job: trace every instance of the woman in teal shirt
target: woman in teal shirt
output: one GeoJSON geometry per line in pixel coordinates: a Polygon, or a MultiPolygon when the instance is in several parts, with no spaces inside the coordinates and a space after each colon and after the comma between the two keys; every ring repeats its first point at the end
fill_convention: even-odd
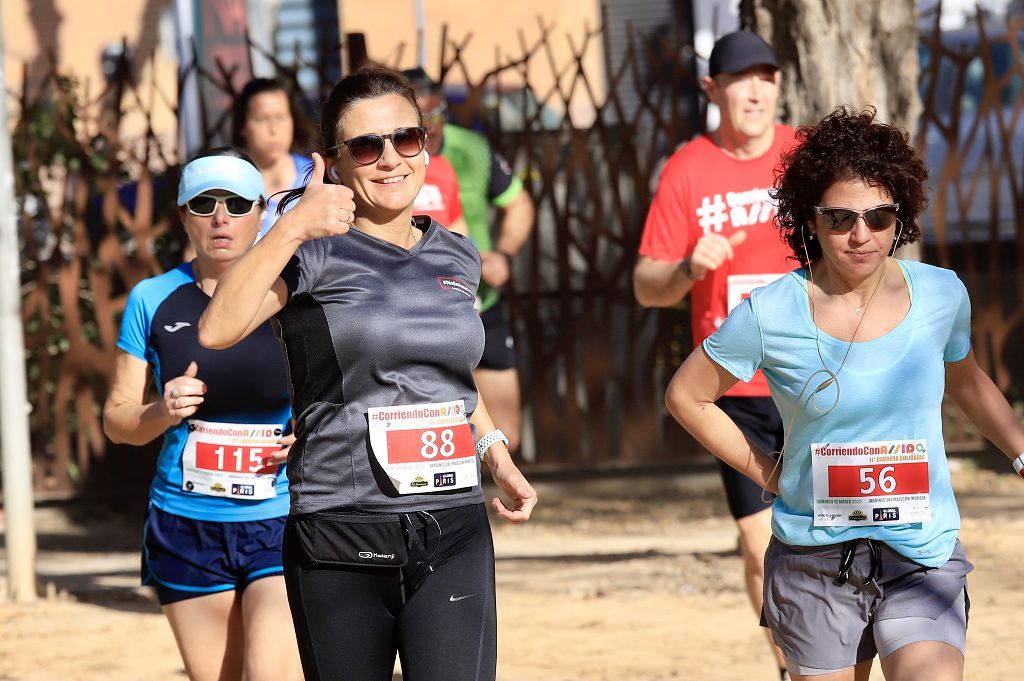
{"type": "Polygon", "coordinates": [[[678,370],[665,396],[669,410],[708,450],[778,496],[773,507],[773,540],[767,554],[763,618],[784,653],[791,676],[819,681],[866,681],[876,653],[887,679],[963,679],[967,613],[966,575],[971,569],[957,538],[960,522],[945,456],[940,407],[947,392],[987,437],[1012,459],[1024,451],[1024,431],[1000,391],[979,368],[970,347],[970,302],[966,289],[953,271],[891,257],[897,247],[919,240],[917,220],[927,205],[924,183],[927,172],[903,130],[874,121],[874,111],[856,112],[839,108],[816,126],[802,129],[776,183],[777,223],[801,268],[752,293],[678,370]],[[762,368],[787,429],[781,460],[753,446],[713,403],[737,381],[749,379],[762,368]]]}

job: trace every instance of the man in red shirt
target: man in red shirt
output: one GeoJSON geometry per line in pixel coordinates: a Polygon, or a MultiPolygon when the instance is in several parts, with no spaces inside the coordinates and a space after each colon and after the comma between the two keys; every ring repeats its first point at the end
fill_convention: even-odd
{"type": "MultiPolygon", "coordinates": [[[[788,252],[772,222],[776,212],[769,193],[780,156],[793,145],[794,130],[775,123],[780,77],[779,64],[769,45],[753,33],[738,31],[718,39],[709,58],[709,75],[701,82],[708,99],[719,107],[722,121],[715,132],[697,137],[678,150],[666,163],[647,218],[634,273],[634,293],[644,307],[674,307],[690,292],[693,341],[696,346],[715,331],[727,315],[755,287],[762,286],[794,268],[788,252]]],[[[740,473],[722,464],[722,475],[731,512],[736,520],[748,594],[758,614],[763,598],[763,556],[771,536],[769,495],[740,473]]],[[[784,429],[761,372],[749,383],[739,383],[717,402],[736,421],[749,439],[768,452],[782,450],[784,429]]],[[[773,647],[782,678],[787,678],[781,651],[773,647]]]]}
{"type": "Polygon", "coordinates": [[[468,236],[468,227],[463,216],[462,206],[458,194],[459,188],[456,173],[448,160],[441,155],[431,156],[427,166],[424,182],[414,201],[413,212],[417,215],[428,215],[445,227],[464,236],[468,236]]]}

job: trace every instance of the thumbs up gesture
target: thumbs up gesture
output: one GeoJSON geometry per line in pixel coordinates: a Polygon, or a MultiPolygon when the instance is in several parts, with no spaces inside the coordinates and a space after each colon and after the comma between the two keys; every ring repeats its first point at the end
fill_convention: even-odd
{"type": "Polygon", "coordinates": [[[343,234],[347,233],[355,218],[356,209],[352,190],[340,184],[324,182],[326,163],[319,153],[313,153],[313,168],[311,178],[306,186],[303,194],[294,208],[282,216],[281,220],[292,224],[303,240],[308,240],[343,234]]]}
{"type": "Polygon", "coordinates": [[[192,360],[183,374],[169,381],[164,385],[163,398],[162,404],[169,418],[176,424],[196,413],[199,407],[204,401],[204,395],[207,390],[206,384],[197,378],[198,366],[196,362],[192,360]]]}
{"type": "Polygon", "coordinates": [[[734,258],[734,248],[745,241],[747,234],[745,230],[738,230],[727,238],[719,234],[709,233],[704,235],[698,240],[694,250],[690,257],[690,272],[695,279],[701,278],[709,271],[717,270],[725,261],[734,258]]]}

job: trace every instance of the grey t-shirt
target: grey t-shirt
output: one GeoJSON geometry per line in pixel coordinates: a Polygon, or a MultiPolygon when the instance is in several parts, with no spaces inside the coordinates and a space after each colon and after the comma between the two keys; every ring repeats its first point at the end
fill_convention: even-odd
{"type": "Polygon", "coordinates": [[[290,298],[276,318],[288,359],[297,439],[291,451],[288,468],[293,515],[329,509],[355,509],[376,512],[403,512],[447,508],[483,502],[482,488],[400,495],[370,449],[367,408],[464,400],[467,415],[476,410],[477,394],[472,373],[483,353],[484,329],[473,303],[481,276],[480,255],[471,242],[428,219],[417,217],[416,226],[426,232],[410,251],[353,229],[345,235],[304,242],[282,272],[290,298]]]}

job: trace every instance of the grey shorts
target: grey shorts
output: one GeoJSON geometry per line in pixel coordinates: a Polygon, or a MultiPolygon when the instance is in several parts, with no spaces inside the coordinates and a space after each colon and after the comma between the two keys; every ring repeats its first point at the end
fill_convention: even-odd
{"type": "Polygon", "coordinates": [[[769,627],[791,670],[803,674],[822,674],[848,668],[880,654],[883,658],[904,645],[920,641],[943,641],[964,652],[969,604],[966,594],[966,574],[973,569],[958,541],[949,560],[939,568],[927,568],[877,542],[878,558],[873,561],[869,545],[864,539],[856,544],[848,580],[842,585],[837,578],[844,545],[804,547],[788,545],[773,537],[766,553],[762,625],[769,627]],[[867,581],[874,561],[876,580],[867,581]]]}

